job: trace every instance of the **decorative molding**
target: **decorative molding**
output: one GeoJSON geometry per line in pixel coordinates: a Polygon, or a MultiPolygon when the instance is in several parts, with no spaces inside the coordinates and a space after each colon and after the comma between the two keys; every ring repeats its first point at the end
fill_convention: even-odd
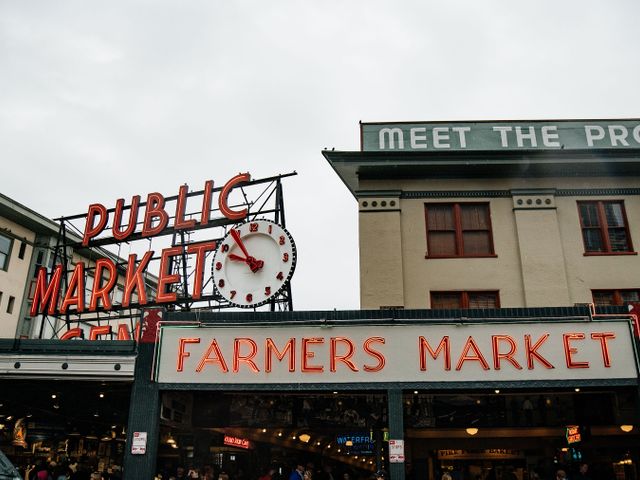
{"type": "Polygon", "coordinates": [[[512,190],[485,190],[451,191],[403,191],[400,197],[402,199],[435,198],[501,198],[510,197],[514,195],[520,195],[524,192],[538,194],[548,194],[555,191],[555,196],[561,196],[565,197],[572,196],[578,197],[583,196],[623,196],[640,195],[640,188],[601,188],[599,189],[534,189],[512,190]]]}

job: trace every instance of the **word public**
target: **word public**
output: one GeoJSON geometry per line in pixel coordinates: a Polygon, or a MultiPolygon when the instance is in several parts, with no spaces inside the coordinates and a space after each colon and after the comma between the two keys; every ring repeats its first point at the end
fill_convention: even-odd
{"type": "MultiPolygon", "coordinates": [[[[55,314],[94,312],[101,308],[108,311],[113,308],[111,293],[116,285],[118,277],[116,265],[110,258],[102,257],[95,261],[94,280],[88,305],[85,304],[85,263],[81,261],[75,265],[63,298],[60,299],[64,264],[54,265],[50,277],[45,266],[38,270],[30,315],[34,316],[42,313],[55,314]]],[[[159,235],[167,229],[182,230],[207,225],[210,220],[213,186],[213,181],[209,180],[205,182],[199,221],[185,218],[188,185],[181,186],[177,197],[173,224],[169,225],[171,217],[165,208],[165,198],[158,192],[148,194],[143,213],[141,237],[148,238],[159,235]]],[[[121,306],[129,307],[133,294],[137,295],[137,303],[144,306],[150,302],[144,284],[144,274],[155,252],[149,249],[138,262],[137,254],[128,255],[121,306]]],[[[111,224],[111,233],[117,241],[127,241],[135,234],[141,209],[140,196],[133,196],[129,206],[125,206],[124,199],[117,199],[111,224]],[[129,208],[129,219],[127,225],[123,226],[123,213],[129,208]]],[[[169,291],[169,286],[180,282],[180,275],[169,272],[173,257],[183,254],[183,246],[165,248],[161,251],[157,290],[155,303],[171,303],[177,301],[177,293],[169,291]]],[[[202,296],[204,264],[206,253],[216,249],[216,241],[203,241],[186,246],[186,253],[195,256],[194,277],[191,298],[197,300],[202,296]]],[[[109,221],[109,212],[103,204],[91,204],[88,209],[82,242],[82,246],[91,246],[91,241],[104,231],[109,221]]],[[[242,173],[231,178],[221,189],[218,200],[219,212],[227,218],[236,222],[247,217],[248,209],[232,209],[228,204],[228,196],[233,188],[250,181],[250,173],[242,173]]]]}

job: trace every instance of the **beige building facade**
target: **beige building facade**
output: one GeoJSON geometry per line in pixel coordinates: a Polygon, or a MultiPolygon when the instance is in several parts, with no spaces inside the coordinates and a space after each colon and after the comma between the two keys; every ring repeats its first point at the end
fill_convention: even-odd
{"type": "Polygon", "coordinates": [[[639,259],[634,247],[640,240],[640,143],[632,136],[597,143],[592,137],[601,132],[639,132],[640,121],[603,120],[598,122],[582,121],[450,123],[362,124],[363,151],[359,152],[324,151],[325,156],[358,201],[361,308],[463,308],[474,302],[482,307],[561,307],[588,303],[613,304],[638,300],[640,290],[639,259]],[[465,148],[453,142],[455,136],[449,133],[449,148],[434,149],[427,131],[451,131],[466,129],[465,148]],[[526,133],[521,147],[502,143],[488,143],[507,129],[526,133]],[[546,127],[554,136],[547,147],[531,139],[546,127]],[[395,145],[389,141],[393,136],[383,131],[397,131],[395,145]],[[410,136],[426,139],[409,144],[410,136]]]}

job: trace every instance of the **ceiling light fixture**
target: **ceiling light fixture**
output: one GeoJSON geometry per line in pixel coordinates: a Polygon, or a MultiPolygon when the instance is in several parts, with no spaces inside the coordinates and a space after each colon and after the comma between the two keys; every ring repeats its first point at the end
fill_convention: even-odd
{"type": "Polygon", "coordinates": [[[626,424],[624,425],[620,425],[620,429],[624,432],[627,433],[631,432],[634,428],[634,427],[635,426],[626,424]]]}
{"type": "Polygon", "coordinates": [[[305,442],[303,443],[307,443],[310,441],[311,437],[309,434],[305,433],[301,434],[299,436],[300,441],[305,442]]]}
{"type": "Polygon", "coordinates": [[[466,433],[472,436],[477,434],[478,432],[478,428],[474,427],[470,427],[466,428],[466,433]]]}

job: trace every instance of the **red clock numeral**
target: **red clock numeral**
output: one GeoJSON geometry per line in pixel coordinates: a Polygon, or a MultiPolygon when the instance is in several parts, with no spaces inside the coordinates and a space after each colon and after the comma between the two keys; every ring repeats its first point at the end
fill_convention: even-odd
{"type": "Polygon", "coordinates": [[[225,283],[224,279],[220,279],[218,282],[218,287],[223,288],[224,288],[225,284],[225,283]]]}
{"type": "Polygon", "coordinates": [[[253,298],[251,293],[248,293],[246,296],[246,301],[251,303],[253,298]]]}
{"type": "Polygon", "coordinates": [[[271,294],[271,288],[270,286],[266,286],[265,289],[265,296],[270,296],[271,294]]]}
{"type": "Polygon", "coordinates": [[[289,261],[289,254],[285,252],[283,255],[282,261],[286,263],[287,262],[289,261]]]}
{"type": "Polygon", "coordinates": [[[235,290],[231,290],[230,293],[230,299],[233,299],[235,296],[237,292],[235,290]]]}
{"type": "Polygon", "coordinates": [[[279,239],[279,243],[280,245],[284,245],[285,243],[285,237],[284,235],[280,235],[279,239]]]}
{"type": "Polygon", "coordinates": [[[220,262],[216,262],[215,267],[216,270],[221,270],[222,268],[222,263],[220,262]]]}
{"type": "Polygon", "coordinates": [[[276,276],[276,279],[282,281],[284,278],[283,272],[279,272],[276,276]]]}
{"type": "Polygon", "coordinates": [[[272,232],[272,226],[270,223],[268,226],[268,233],[271,234],[272,232]]]}
{"type": "Polygon", "coordinates": [[[229,250],[229,245],[227,244],[223,244],[221,247],[221,251],[224,252],[228,252],[229,250]]]}
{"type": "Polygon", "coordinates": [[[257,232],[258,230],[258,223],[250,223],[250,232],[257,232]]]}

